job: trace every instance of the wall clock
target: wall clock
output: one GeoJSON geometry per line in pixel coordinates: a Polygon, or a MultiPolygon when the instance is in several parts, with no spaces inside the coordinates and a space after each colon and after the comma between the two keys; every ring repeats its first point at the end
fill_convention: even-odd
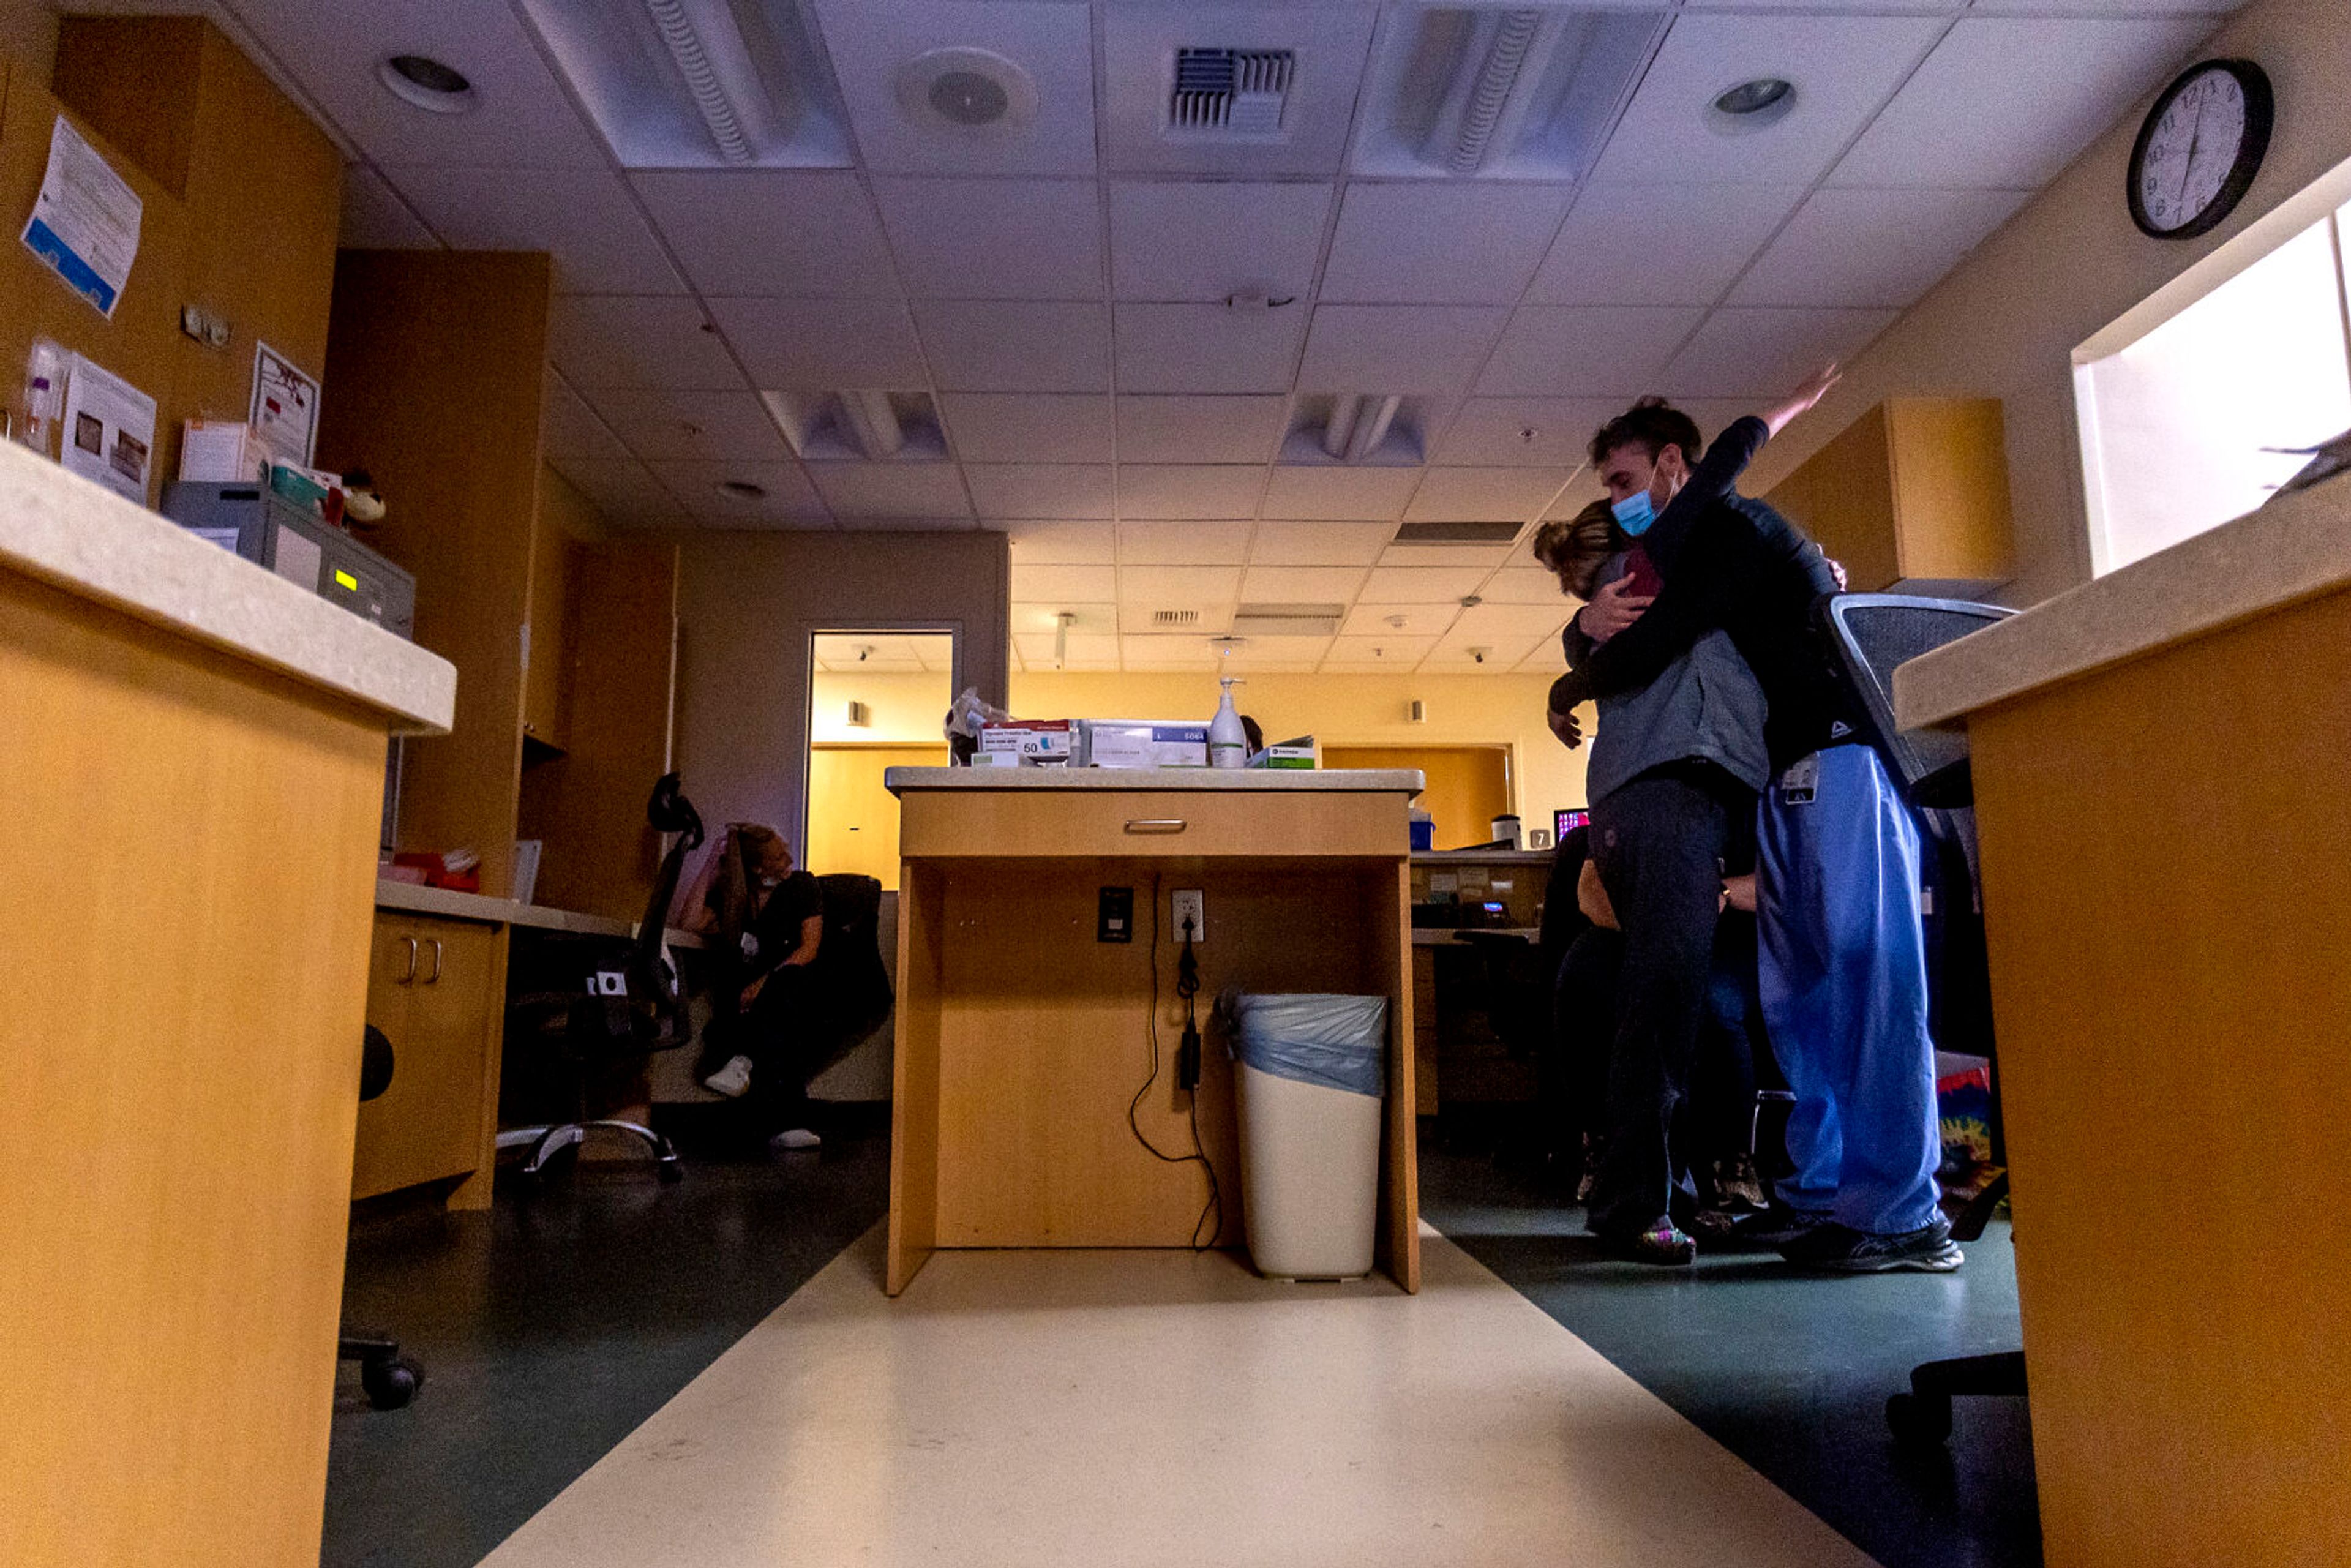
{"type": "Polygon", "coordinates": [[[2265,155],[2273,126],[2273,96],[2268,77],[2257,64],[2242,59],[2215,59],[2191,66],[2165,89],[2145,119],[2129,161],[2127,196],[2131,216],[2141,232],[2160,239],[2185,239],[2207,233],[2225,219],[2246,193],[2265,155]]]}

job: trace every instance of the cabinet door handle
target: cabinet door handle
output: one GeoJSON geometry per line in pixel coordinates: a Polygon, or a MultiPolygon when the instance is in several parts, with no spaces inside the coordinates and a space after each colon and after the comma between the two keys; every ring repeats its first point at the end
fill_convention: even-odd
{"type": "Polygon", "coordinates": [[[413,981],[416,976],[418,965],[419,946],[417,939],[413,936],[402,937],[406,948],[406,963],[404,970],[396,983],[405,985],[413,981]]]}
{"type": "Polygon", "coordinates": [[[1143,820],[1127,820],[1123,830],[1130,834],[1146,835],[1151,834],[1177,834],[1186,830],[1186,821],[1182,819],[1146,819],[1143,820]]]}
{"type": "Polygon", "coordinates": [[[436,984],[441,977],[444,959],[444,945],[440,939],[432,939],[431,943],[434,957],[434,964],[431,973],[423,982],[428,985],[436,984]]]}

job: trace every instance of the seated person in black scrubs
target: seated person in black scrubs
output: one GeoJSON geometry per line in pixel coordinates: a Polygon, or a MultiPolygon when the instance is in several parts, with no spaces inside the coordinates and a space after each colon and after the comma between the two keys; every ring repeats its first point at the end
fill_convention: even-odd
{"type": "Polygon", "coordinates": [[[705,1032],[706,1056],[727,1051],[724,1064],[703,1080],[706,1089],[737,1099],[757,1087],[780,1107],[783,1129],[771,1142],[786,1149],[815,1148],[820,1140],[807,1125],[806,1083],[823,1064],[804,1061],[795,1026],[808,1007],[807,984],[822,940],[822,894],[814,876],[795,869],[792,852],[778,832],[761,824],[731,824],[719,869],[690,929],[713,936],[723,967],[716,1013],[705,1032]]]}

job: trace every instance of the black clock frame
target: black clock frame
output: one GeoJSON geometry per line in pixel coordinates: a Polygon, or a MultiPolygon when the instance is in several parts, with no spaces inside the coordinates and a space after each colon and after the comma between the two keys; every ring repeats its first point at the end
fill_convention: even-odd
{"type": "Polygon", "coordinates": [[[2126,198],[2131,217],[2141,233],[2158,240],[2184,240],[2206,234],[2226,219],[2247,193],[2266,155],[2273,126],[2274,95],[2268,75],[2256,62],[2241,58],[2215,58],[2191,65],[2165,88],[2145,118],[2131,152],[2126,176],[2126,198]],[[2158,227],[2148,215],[2142,199],[2144,161],[2157,127],[2175,99],[2191,83],[2215,70],[2225,70],[2238,81],[2245,100],[2246,138],[2213,203],[2186,225],[2170,228],[2158,227]]]}

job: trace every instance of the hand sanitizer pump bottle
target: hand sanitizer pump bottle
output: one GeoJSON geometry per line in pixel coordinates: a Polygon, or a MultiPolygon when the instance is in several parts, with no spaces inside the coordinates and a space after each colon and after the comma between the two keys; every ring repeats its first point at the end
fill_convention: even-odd
{"type": "Polygon", "coordinates": [[[1238,682],[1237,677],[1227,675],[1220,678],[1222,691],[1219,706],[1208,729],[1208,749],[1211,767],[1217,768],[1243,768],[1248,763],[1248,747],[1246,731],[1233,701],[1232,688],[1238,682]]]}

